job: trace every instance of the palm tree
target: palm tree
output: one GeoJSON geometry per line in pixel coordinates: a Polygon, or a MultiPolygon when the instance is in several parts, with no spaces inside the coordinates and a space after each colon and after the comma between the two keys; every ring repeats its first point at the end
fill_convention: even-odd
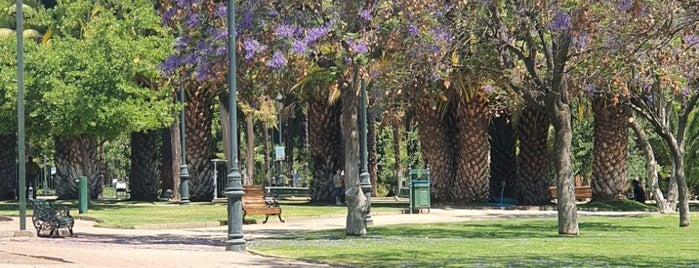
{"type": "Polygon", "coordinates": [[[160,187],[160,180],[159,167],[161,163],[161,150],[158,146],[161,142],[161,130],[151,130],[153,131],[135,132],[131,134],[131,166],[129,174],[129,180],[132,200],[149,201],[157,199],[158,190],[160,187]]]}
{"type": "Polygon", "coordinates": [[[539,205],[549,202],[548,189],[549,185],[551,153],[548,144],[550,121],[545,112],[536,109],[530,106],[525,106],[522,111],[517,125],[519,145],[519,153],[517,157],[518,169],[518,173],[515,181],[511,187],[516,190],[515,195],[520,204],[527,205],[539,205]]]}
{"type": "Polygon", "coordinates": [[[341,168],[344,162],[342,136],[340,121],[342,109],[342,105],[339,99],[339,91],[333,84],[330,89],[320,86],[313,90],[308,90],[317,94],[310,93],[305,96],[308,103],[308,127],[309,131],[308,135],[312,165],[312,179],[310,187],[310,196],[312,200],[318,200],[327,201],[332,199],[332,175],[336,169],[341,168]]]}
{"type": "Polygon", "coordinates": [[[438,202],[446,202],[451,201],[451,191],[453,179],[456,175],[456,167],[457,163],[456,154],[458,143],[454,140],[455,126],[454,113],[449,104],[442,104],[439,109],[437,104],[429,99],[422,99],[414,107],[419,129],[419,135],[423,159],[430,169],[431,189],[431,198],[438,202]]]}
{"type": "Polygon", "coordinates": [[[627,166],[628,120],[630,116],[630,110],[627,105],[614,100],[614,98],[608,98],[604,96],[594,96],[592,102],[594,117],[594,140],[593,161],[591,183],[593,194],[593,200],[616,200],[625,199],[625,194],[628,188],[627,171],[627,166]]]}
{"type": "Polygon", "coordinates": [[[477,94],[474,96],[462,97],[457,110],[457,121],[456,121],[458,132],[456,138],[459,145],[457,153],[457,170],[456,177],[452,185],[450,195],[452,200],[472,202],[487,201],[489,194],[489,145],[487,129],[490,119],[488,101],[484,95],[477,94]]]}

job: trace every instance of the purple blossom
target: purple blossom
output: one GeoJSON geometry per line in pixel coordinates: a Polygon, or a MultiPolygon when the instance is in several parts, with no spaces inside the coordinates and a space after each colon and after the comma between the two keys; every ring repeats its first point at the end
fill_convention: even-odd
{"type": "Polygon", "coordinates": [[[439,28],[432,29],[430,32],[431,34],[435,39],[436,40],[447,43],[451,42],[452,38],[451,34],[441,27],[437,27],[439,28]]]}
{"type": "Polygon", "coordinates": [[[227,40],[228,36],[227,30],[226,29],[218,28],[211,28],[208,30],[208,34],[215,40],[222,41],[227,40]]]}
{"type": "Polygon", "coordinates": [[[273,54],[271,60],[267,61],[266,66],[267,66],[274,69],[279,69],[287,64],[287,60],[279,50],[276,50],[273,54]]]}
{"type": "Polygon", "coordinates": [[[495,89],[496,88],[489,84],[487,85],[485,85],[484,89],[486,93],[492,93],[495,89]]]}
{"type": "Polygon", "coordinates": [[[366,21],[370,21],[369,22],[373,20],[373,16],[369,10],[365,9],[363,9],[358,13],[359,17],[366,21]]]}
{"type": "Polygon", "coordinates": [[[584,93],[589,96],[593,96],[596,91],[596,87],[592,84],[586,84],[583,88],[584,93]]]}
{"type": "Polygon", "coordinates": [[[214,14],[216,17],[223,18],[227,17],[227,5],[224,5],[222,4],[217,6],[214,12],[214,14]]]}
{"type": "Polygon", "coordinates": [[[688,34],[683,37],[683,39],[686,45],[690,47],[698,46],[699,44],[699,36],[698,36],[695,34],[688,34]]]}
{"type": "Polygon", "coordinates": [[[195,49],[196,49],[198,53],[205,54],[210,54],[212,51],[213,53],[213,47],[208,42],[202,41],[197,44],[195,49]]]}
{"type": "Polygon", "coordinates": [[[590,40],[588,34],[584,32],[582,32],[572,36],[572,40],[573,44],[578,50],[582,50],[586,49],[589,45],[590,40]]]}
{"type": "Polygon", "coordinates": [[[617,0],[617,9],[623,12],[627,12],[629,10],[633,7],[633,1],[631,0],[617,0]]]}
{"type": "Polygon", "coordinates": [[[441,78],[440,74],[434,71],[432,71],[430,79],[431,77],[432,82],[435,82],[441,79],[441,78]]]}
{"type": "Polygon", "coordinates": [[[416,25],[412,24],[411,24],[407,27],[407,31],[410,36],[417,36],[418,34],[418,29],[416,25]]]}
{"type": "Polygon", "coordinates": [[[187,48],[190,41],[190,38],[186,36],[180,36],[179,39],[178,37],[174,46],[174,49],[178,51],[183,51],[187,48]]]}
{"type": "Polygon", "coordinates": [[[243,49],[245,50],[246,54],[244,58],[246,59],[244,60],[249,60],[253,58],[256,53],[264,51],[267,47],[265,45],[261,45],[257,40],[251,39],[244,39],[243,42],[243,49]]]}
{"type": "Polygon", "coordinates": [[[274,35],[279,38],[290,38],[293,36],[294,32],[294,28],[288,25],[279,25],[275,30],[274,35]]]}
{"type": "Polygon", "coordinates": [[[198,25],[200,21],[200,15],[195,13],[194,14],[190,14],[187,19],[184,26],[187,28],[192,28],[198,25]]]}
{"type": "Polygon", "coordinates": [[[164,61],[160,68],[165,74],[165,75],[170,76],[174,74],[175,70],[179,68],[181,64],[177,55],[169,55],[164,61]]]}
{"type": "Polygon", "coordinates": [[[345,40],[349,47],[349,50],[355,53],[359,54],[363,54],[368,52],[368,48],[365,42],[352,40],[350,39],[345,40]]]}
{"type": "Polygon", "coordinates": [[[562,31],[566,31],[572,28],[572,24],[570,15],[567,14],[562,12],[557,12],[554,16],[550,23],[550,28],[553,30],[562,31]]]}
{"type": "Polygon", "coordinates": [[[192,1],[190,0],[177,0],[176,3],[177,7],[184,8],[190,6],[192,1]]]}
{"type": "Polygon", "coordinates": [[[162,13],[162,23],[166,25],[170,24],[172,21],[172,20],[176,13],[176,8],[173,7],[166,10],[162,13]]]}
{"type": "Polygon", "coordinates": [[[294,40],[292,46],[292,52],[294,53],[301,54],[305,54],[307,49],[308,44],[304,41],[306,40],[294,40]]]}
{"type": "Polygon", "coordinates": [[[320,39],[329,33],[329,26],[325,25],[324,26],[311,28],[311,29],[307,31],[306,36],[304,40],[307,43],[312,43],[320,39]]]}

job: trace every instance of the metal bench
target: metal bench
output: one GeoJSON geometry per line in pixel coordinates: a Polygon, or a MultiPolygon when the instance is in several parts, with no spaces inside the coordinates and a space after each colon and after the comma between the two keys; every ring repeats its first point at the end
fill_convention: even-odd
{"type": "Polygon", "coordinates": [[[274,197],[265,197],[263,188],[260,186],[244,186],[244,191],[245,193],[242,199],[243,218],[250,215],[266,215],[265,219],[262,223],[267,223],[269,216],[277,215],[281,222],[285,222],[281,216],[282,210],[277,201],[274,197]]]}
{"type": "Polygon", "coordinates": [[[74,218],[70,214],[70,208],[63,206],[56,207],[52,206],[48,200],[38,199],[29,199],[33,208],[32,222],[37,232],[37,236],[42,237],[57,237],[61,236],[60,229],[67,229],[70,235],[73,235],[74,218]]]}

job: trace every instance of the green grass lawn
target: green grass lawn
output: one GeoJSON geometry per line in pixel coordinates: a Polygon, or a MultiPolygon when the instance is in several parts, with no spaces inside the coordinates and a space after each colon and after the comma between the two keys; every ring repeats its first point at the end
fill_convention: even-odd
{"type": "MultiPolygon", "coordinates": [[[[445,224],[399,225],[369,228],[367,238],[344,236],[344,230],[334,230],[295,234],[279,237],[249,241],[248,249],[262,254],[334,264],[361,267],[583,267],[699,267],[697,252],[699,248],[699,233],[692,227],[679,229],[677,215],[654,215],[652,216],[618,217],[581,217],[579,223],[580,235],[576,237],[564,237],[557,235],[557,219],[534,219],[481,221],[445,224]]],[[[699,222],[699,217],[692,215],[692,222],[699,222]]]]}
{"type": "MultiPolygon", "coordinates": [[[[78,214],[78,206],[77,201],[66,201],[58,200],[51,202],[55,205],[64,205],[70,207],[72,215],[84,217],[88,219],[94,219],[99,222],[96,226],[120,228],[131,228],[138,225],[173,223],[206,222],[214,222],[227,220],[226,203],[200,203],[194,202],[189,205],[182,205],[172,202],[142,202],[120,201],[91,201],[86,214],[78,214]]],[[[347,208],[326,203],[320,203],[301,201],[281,201],[282,217],[322,217],[346,215],[347,208]]],[[[377,203],[372,206],[373,213],[399,213],[400,209],[408,207],[406,203],[377,203]]],[[[10,216],[19,214],[18,204],[14,202],[0,202],[0,215],[10,216]]],[[[246,220],[253,219],[260,223],[264,216],[255,215],[246,218],[246,220]]],[[[26,214],[32,214],[32,209],[28,205],[26,214]]],[[[274,217],[270,221],[279,220],[274,217]]]]}

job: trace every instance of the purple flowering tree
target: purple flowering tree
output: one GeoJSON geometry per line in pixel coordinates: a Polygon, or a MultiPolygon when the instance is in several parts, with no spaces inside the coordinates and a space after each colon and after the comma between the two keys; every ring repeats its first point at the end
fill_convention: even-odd
{"type": "Polygon", "coordinates": [[[570,94],[567,85],[567,65],[571,55],[570,49],[573,33],[580,27],[576,23],[581,14],[575,6],[566,6],[562,3],[549,6],[543,6],[513,1],[495,1],[489,3],[492,38],[498,41],[504,50],[502,63],[509,69],[511,87],[520,92],[530,105],[546,113],[551,120],[555,130],[553,162],[554,172],[558,190],[558,233],[568,235],[577,235],[579,231],[574,192],[574,183],[570,155],[572,135],[570,111],[570,94]]]}

